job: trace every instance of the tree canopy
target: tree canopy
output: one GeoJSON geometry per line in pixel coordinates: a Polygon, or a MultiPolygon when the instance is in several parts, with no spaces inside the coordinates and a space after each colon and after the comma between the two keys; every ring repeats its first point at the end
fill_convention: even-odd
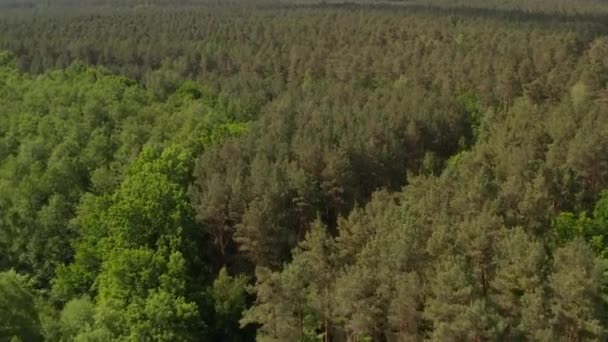
{"type": "Polygon", "coordinates": [[[499,341],[604,341],[608,336],[608,9],[602,0],[568,1],[325,1],[134,1],[98,0],[24,1],[0,0],[0,183],[0,339],[10,341],[499,341]]]}

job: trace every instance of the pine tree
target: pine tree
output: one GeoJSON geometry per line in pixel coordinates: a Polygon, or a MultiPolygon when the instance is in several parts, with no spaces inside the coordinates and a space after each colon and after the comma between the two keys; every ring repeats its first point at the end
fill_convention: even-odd
{"type": "Polygon", "coordinates": [[[602,276],[601,265],[590,248],[582,241],[577,239],[556,250],[554,254],[553,271],[549,279],[549,286],[552,293],[552,321],[554,338],[568,341],[585,340],[593,340],[600,341],[605,338],[605,329],[599,319],[601,311],[605,305],[601,296],[602,276]]]}

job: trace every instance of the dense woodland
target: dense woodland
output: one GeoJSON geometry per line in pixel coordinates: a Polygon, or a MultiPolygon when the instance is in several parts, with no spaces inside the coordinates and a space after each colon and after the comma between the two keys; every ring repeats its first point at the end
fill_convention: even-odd
{"type": "Polygon", "coordinates": [[[599,0],[491,1],[316,1],[109,0],[0,0],[0,341],[544,341],[605,341],[608,337],[608,2],[599,0]]]}

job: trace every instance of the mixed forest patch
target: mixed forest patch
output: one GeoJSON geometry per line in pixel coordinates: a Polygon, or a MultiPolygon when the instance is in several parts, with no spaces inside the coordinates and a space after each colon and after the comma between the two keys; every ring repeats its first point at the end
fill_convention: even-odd
{"type": "Polygon", "coordinates": [[[0,107],[0,339],[19,341],[187,341],[210,340],[237,341],[604,340],[608,335],[608,7],[604,1],[403,1],[354,2],[270,1],[250,2],[174,1],[0,1],[0,107]]]}

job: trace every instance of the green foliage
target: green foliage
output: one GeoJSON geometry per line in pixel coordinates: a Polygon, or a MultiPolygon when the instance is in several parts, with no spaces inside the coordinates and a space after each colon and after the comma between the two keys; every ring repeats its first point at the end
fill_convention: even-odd
{"type": "Polygon", "coordinates": [[[500,1],[356,1],[352,4],[271,1],[223,4],[209,0],[120,2],[109,0],[26,3],[0,0],[0,50],[0,81],[0,340],[67,341],[398,341],[447,340],[570,341],[606,339],[608,233],[608,129],[608,7],[597,0],[500,1]]]}
{"type": "Polygon", "coordinates": [[[499,315],[483,297],[476,285],[468,265],[461,260],[446,259],[439,264],[437,273],[431,286],[432,295],[428,303],[428,308],[425,312],[426,318],[434,322],[432,339],[437,341],[465,339],[487,339],[501,334],[501,327],[499,315]]]}
{"type": "Polygon", "coordinates": [[[40,326],[35,297],[25,276],[20,275],[13,270],[0,273],[0,339],[7,340],[42,341],[40,326]]]}
{"type": "Polygon", "coordinates": [[[460,101],[466,114],[468,130],[465,135],[466,141],[466,145],[468,146],[472,145],[479,136],[479,132],[482,120],[482,115],[480,107],[480,102],[477,96],[471,93],[463,93],[459,98],[460,101]]]}
{"type": "MultiPolygon", "coordinates": [[[[26,340],[37,340],[43,335],[50,340],[97,340],[120,339],[188,340],[204,334],[205,325],[194,294],[207,286],[205,256],[199,248],[205,245],[204,237],[196,225],[187,194],[195,156],[208,146],[247,131],[246,125],[221,112],[230,103],[226,100],[219,106],[214,92],[192,83],[183,86],[164,103],[153,100],[148,91],[126,78],[76,64],[63,71],[54,71],[36,78],[7,69],[11,78],[3,85],[2,102],[7,101],[14,90],[22,93],[0,111],[5,124],[0,135],[2,150],[0,169],[0,246],[7,246],[0,259],[0,266],[12,265],[32,273],[35,286],[52,285],[51,300],[64,307],[59,315],[46,303],[35,304],[20,279],[2,291],[22,291],[19,301],[32,300],[31,311],[25,302],[22,307],[30,312],[16,323],[17,312],[6,318],[6,332],[26,340]],[[165,125],[176,113],[184,120],[178,124],[165,125]],[[197,105],[195,113],[187,109],[197,105]]],[[[225,328],[236,324],[240,316],[233,312],[225,317],[225,328]]],[[[242,311],[246,303],[242,302],[232,310],[242,311]]]]}
{"type": "Polygon", "coordinates": [[[213,327],[216,338],[226,341],[239,341],[246,337],[240,332],[238,323],[247,307],[248,301],[248,295],[247,290],[248,282],[244,275],[230,276],[225,267],[222,268],[210,287],[209,286],[208,294],[214,306],[215,318],[215,326],[213,327]]]}
{"type": "Polygon", "coordinates": [[[584,211],[577,216],[573,213],[567,212],[560,213],[555,219],[553,223],[553,229],[556,241],[560,244],[580,238],[588,242],[591,247],[602,257],[608,257],[608,201],[608,192],[603,192],[594,209],[592,217],[588,217],[584,211]]]}
{"type": "Polygon", "coordinates": [[[494,293],[490,296],[500,312],[504,312],[504,323],[507,329],[506,334],[515,338],[522,338],[534,340],[546,340],[550,325],[548,321],[545,281],[546,274],[549,270],[549,262],[546,250],[540,242],[534,240],[520,228],[517,228],[499,243],[496,275],[491,283],[494,293]]]}
{"type": "Polygon", "coordinates": [[[0,66],[5,67],[15,67],[15,55],[7,51],[1,51],[0,54],[0,66]]]}
{"type": "Polygon", "coordinates": [[[76,260],[59,274],[57,293],[65,292],[61,287],[74,282],[73,277],[84,277],[75,283],[86,283],[94,278],[97,295],[96,299],[98,307],[91,330],[85,325],[78,333],[97,333],[100,329],[114,338],[127,338],[133,340],[149,339],[166,341],[194,339],[199,330],[197,304],[185,298],[189,279],[187,263],[182,253],[196,255],[196,233],[193,218],[184,189],[190,174],[189,157],[188,151],[175,148],[167,148],[161,152],[146,148],[126,171],[123,181],[109,199],[107,206],[100,206],[91,218],[84,217],[80,244],[76,245],[76,260]],[[90,252],[96,256],[92,263],[87,256],[90,252]]]}
{"type": "Polygon", "coordinates": [[[85,296],[80,298],[76,298],[66,303],[60,315],[61,331],[64,340],[70,340],[76,339],[76,336],[82,331],[90,331],[94,323],[95,306],[91,301],[89,297],[85,296]]]}
{"type": "Polygon", "coordinates": [[[254,289],[258,300],[256,306],[246,312],[240,324],[258,323],[263,325],[258,333],[258,338],[273,340],[296,339],[308,341],[317,341],[322,336],[328,336],[331,332],[331,323],[334,317],[336,304],[334,296],[335,274],[334,269],[335,247],[333,239],[327,235],[326,228],[318,219],[312,225],[304,240],[297,247],[294,251],[294,260],[281,273],[273,273],[264,268],[257,268],[256,273],[257,282],[254,289]],[[319,334],[320,329],[323,333],[319,334]]]}
{"type": "Polygon", "coordinates": [[[603,340],[606,333],[605,328],[599,319],[603,301],[599,299],[600,293],[602,270],[591,249],[580,240],[576,240],[555,251],[554,267],[555,273],[551,276],[549,285],[554,293],[552,304],[554,331],[555,336],[568,336],[573,339],[596,340],[603,340]]]}

